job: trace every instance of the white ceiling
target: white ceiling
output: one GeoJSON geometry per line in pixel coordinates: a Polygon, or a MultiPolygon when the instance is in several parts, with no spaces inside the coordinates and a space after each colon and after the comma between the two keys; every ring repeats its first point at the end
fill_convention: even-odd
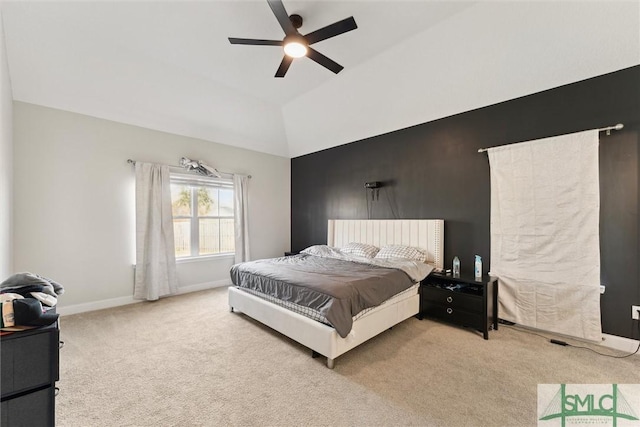
{"type": "Polygon", "coordinates": [[[353,15],[359,29],[315,44],[314,48],[346,67],[337,76],[307,58],[295,60],[284,79],[273,78],[283,55],[279,47],[230,45],[226,37],[281,39],[284,35],[266,1],[42,1],[4,1],[1,6],[14,99],[287,157],[298,156],[640,64],[640,6],[638,1],[374,1],[283,1],[288,13],[299,13],[304,19],[303,34],[353,15]]]}

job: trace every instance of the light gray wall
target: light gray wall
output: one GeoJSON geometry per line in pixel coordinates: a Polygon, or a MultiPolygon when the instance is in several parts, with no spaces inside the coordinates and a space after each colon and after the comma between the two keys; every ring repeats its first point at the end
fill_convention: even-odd
{"type": "MultiPolygon", "coordinates": [[[[249,189],[249,221],[252,259],[279,256],[290,246],[290,159],[192,138],[175,135],[21,102],[14,102],[15,198],[15,232],[14,253],[16,270],[29,271],[57,280],[65,287],[65,294],[58,300],[62,313],[82,311],[130,302],[133,288],[133,268],[135,253],[134,171],[127,159],[176,165],[182,156],[203,160],[222,171],[252,174],[249,189]]],[[[228,272],[234,257],[221,257],[212,261],[179,263],[178,268],[179,284],[182,291],[230,283],[228,272]]]]}
{"type": "Polygon", "coordinates": [[[13,201],[13,162],[12,107],[12,94],[3,26],[1,11],[0,12],[0,282],[9,276],[13,271],[12,241],[13,219],[12,213],[13,201]]]}

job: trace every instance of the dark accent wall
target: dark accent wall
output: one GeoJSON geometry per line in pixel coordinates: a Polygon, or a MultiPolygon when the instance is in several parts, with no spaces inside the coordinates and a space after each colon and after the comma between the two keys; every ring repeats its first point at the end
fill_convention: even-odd
{"type": "Polygon", "coordinates": [[[476,152],[480,148],[501,145],[624,123],[624,130],[600,134],[601,224],[601,269],[606,291],[601,300],[603,332],[630,338],[640,338],[637,322],[631,320],[631,304],[640,305],[640,280],[638,266],[640,262],[640,231],[638,223],[638,209],[640,198],[639,151],[640,109],[640,65],[612,73],[471,111],[303,156],[291,159],[292,205],[291,219],[292,250],[300,250],[313,244],[326,244],[327,219],[445,218],[445,262],[449,267],[455,254],[460,258],[463,271],[471,271],[475,253],[483,257],[485,273],[490,268],[490,181],[487,154],[476,152]],[[384,185],[379,191],[379,199],[372,202],[363,183],[380,180],[384,185]]]}

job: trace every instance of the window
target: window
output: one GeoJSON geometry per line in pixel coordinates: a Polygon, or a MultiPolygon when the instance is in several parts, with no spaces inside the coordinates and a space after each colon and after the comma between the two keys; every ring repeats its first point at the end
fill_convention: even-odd
{"type": "Polygon", "coordinates": [[[172,208],[174,232],[175,252],[177,258],[195,257],[221,254],[234,253],[234,195],[232,182],[225,180],[172,174],[171,179],[172,208]]]}

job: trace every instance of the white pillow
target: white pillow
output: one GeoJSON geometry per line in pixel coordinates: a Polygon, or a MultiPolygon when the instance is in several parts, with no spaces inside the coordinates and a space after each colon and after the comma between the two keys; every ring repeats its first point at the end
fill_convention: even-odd
{"type": "Polygon", "coordinates": [[[374,258],[380,249],[376,246],[363,243],[352,242],[339,249],[342,253],[354,255],[362,257],[370,258],[374,258]]]}
{"type": "Polygon", "coordinates": [[[305,253],[305,254],[323,257],[329,256],[336,253],[336,249],[325,245],[313,245],[301,251],[301,253],[305,253]]]}
{"type": "Polygon", "coordinates": [[[387,245],[380,249],[380,251],[376,254],[375,258],[385,259],[392,258],[402,258],[414,260],[422,262],[426,262],[426,253],[422,250],[418,248],[408,246],[400,245],[387,245]]]}

